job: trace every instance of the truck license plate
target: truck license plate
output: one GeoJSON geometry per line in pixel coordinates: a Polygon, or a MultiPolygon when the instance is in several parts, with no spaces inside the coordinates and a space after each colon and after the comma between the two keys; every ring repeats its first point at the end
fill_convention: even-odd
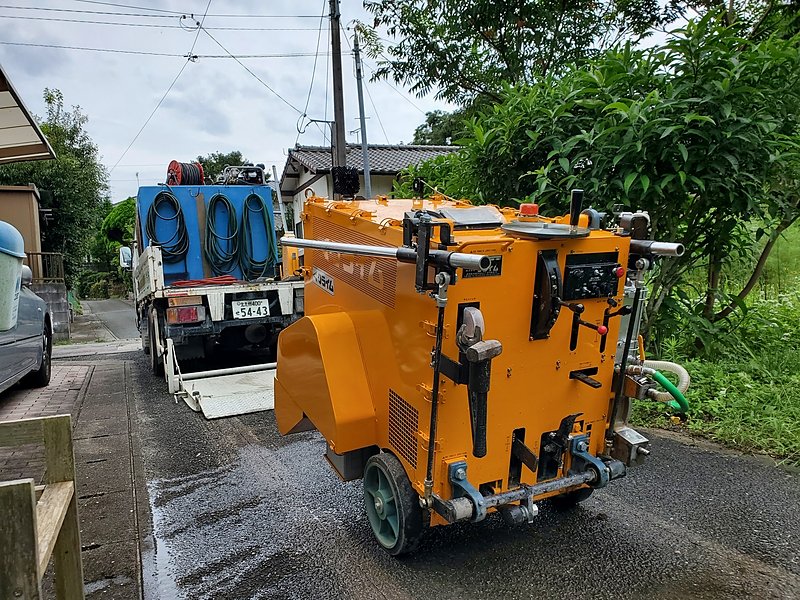
{"type": "Polygon", "coordinates": [[[260,299],[256,300],[248,300],[232,301],[233,317],[236,319],[244,319],[270,316],[269,307],[269,300],[265,299],[260,299]]]}

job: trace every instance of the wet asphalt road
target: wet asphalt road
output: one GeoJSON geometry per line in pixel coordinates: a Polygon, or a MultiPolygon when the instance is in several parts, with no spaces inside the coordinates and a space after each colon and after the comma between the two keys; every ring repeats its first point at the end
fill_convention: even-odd
{"type": "MultiPolygon", "coordinates": [[[[741,455],[707,442],[665,432],[650,431],[653,452],[647,463],[600,491],[573,511],[560,513],[543,503],[535,524],[509,528],[496,514],[481,523],[434,528],[415,555],[399,559],[390,558],[375,544],[364,514],[360,482],[342,483],[323,460],[324,442],[316,432],[280,437],[271,412],[210,421],[171,400],[163,380],[151,376],[144,353],[123,355],[133,360],[128,390],[133,396],[135,445],[142,497],[150,500],[140,513],[144,599],[317,599],[428,598],[679,599],[800,598],[800,475],[774,466],[769,460],[741,455]]],[[[132,325],[132,311],[106,302],[95,309],[111,330],[123,332],[132,325]]]]}
{"type": "Polygon", "coordinates": [[[146,598],[228,599],[265,598],[633,598],[678,599],[800,598],[800,479],[762,459],[742,456],[708,443],[654,431],[650,462],[596,494],[573,512],[559,513],[544,504],[535,524],[511,528],[495,515],[476,525],[459,525],[431,530],[416,555],[398,560],[387,556],[374,542],[363,511],[360,482],[341,483],[323,460],[324,441],[315,432],[280,438],[271,411],[209,422],[169,398],[163,381],[149,374],[144,355],[138,355],[132,383],[144,475],[151,508],[151,523],[143,533],[143,581],[146,598]]]}
{"type": "Polygon", "coordinates": [[[103,300],[85,300],[81,301],[85,308],[88,307],[89,311],[97,316],[116,339],[127,339],[138,338],[140,335],[136,326],[134,309],[131,303],[120,299],[107,299],[103,300]]]}

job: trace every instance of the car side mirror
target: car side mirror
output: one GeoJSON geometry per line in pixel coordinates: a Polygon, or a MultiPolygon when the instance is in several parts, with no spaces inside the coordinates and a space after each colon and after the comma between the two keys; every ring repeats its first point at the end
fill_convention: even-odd
{"type": "Polygon", "coordinates": [[[132,252],[130,247],[125,246],[121,246],[119,250],[119,263],[121,267],[126,270],[130,271],[132,267],[132,252]]]}
{"type": "Polygon", "coordinates": [[[23,265],[21,275],[21,285],[25,287],[29,287],[32,283],[33,277],[32,271],[30,267],[26,265],[23,265]]]}

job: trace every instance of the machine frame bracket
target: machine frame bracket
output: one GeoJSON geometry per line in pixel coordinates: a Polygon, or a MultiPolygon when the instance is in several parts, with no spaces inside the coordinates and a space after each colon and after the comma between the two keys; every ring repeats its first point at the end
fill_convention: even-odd
{"type": "Polygon", "coordinates": [[[482,520],[486,517],[487,509],[484,498],[477,488],[470,483],[467,478],[467,464],[464,460],[448,464],[448,477],[453,489],[454,497],[466,497],[472,502],[474,509],[473,517],[471,518],[471,522],[477,522],[482,520]]]}
{"type": "Polygon", "coordinates": [[[570,451],[572,458],[570,468],[568,474],[572,475],[584,472],[591,469],[595,472],[597,476],[592,487],[599,488],[605,487],[610,480],[609,470],[606,464],[600,459],[589,452],[589,446],[590,438],[588,434],[581,434],[570,439],[570,451]]]}

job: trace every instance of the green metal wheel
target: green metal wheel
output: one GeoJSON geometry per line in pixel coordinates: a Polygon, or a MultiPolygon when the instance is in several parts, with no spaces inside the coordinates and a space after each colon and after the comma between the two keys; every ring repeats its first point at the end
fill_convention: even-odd
{"type": "Polygon", "coordinates": [[[413,551],[417,546],[424,528],[422,510],[419,504],[419,497],[413,489],[400,461],[391,454],[382,453],[372,456],[366,463],[363,480],[365,507],[367,516],[377,541],[389,554],[396,556],[413,551]]]}

